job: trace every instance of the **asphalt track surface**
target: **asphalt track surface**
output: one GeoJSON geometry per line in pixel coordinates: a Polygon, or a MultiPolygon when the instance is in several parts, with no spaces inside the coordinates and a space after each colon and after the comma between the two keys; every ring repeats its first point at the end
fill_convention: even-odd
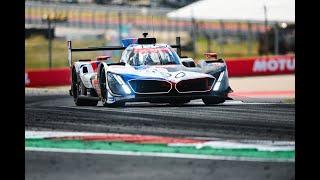
{"type": "Polygon", "coordinates": [[[146,179],[150,180],[157,179],[188,180],[195,179],[206,180],[219,179],[223,180],[228,179],[264,180],[265,179],[281,180],[286,179],[295,179],[294,167],[294,163],[284,162],[258,162],[236,161],[209,160],[174,158],[154,157],[132,156],[107,155],[95,154],[78,154],[66,153],[44,152],[38,152],[26,151],[25,160],[25,173],[26,179],[53,180],[59,179],[78,180],[87,179],[94,180],[101,180],[105,179],[118,180],[132,179],[137,180],[146,179]]]}
{"type": "MultiPolygon", "coordinates": [[[[123,133],[189,137],[240,139],[267,140],[287,140],[294,141],[295,127],[295,104],[278,103],[280,100],[249,99],[243,98],[213,106],[206,106],[200,101],[193,101],[183,106],[178,107],[165,104],[135,103],[128,103],[126,107],[120,108],[113,108],[103,107],[100,103],[95,107],[82,106],[78,107],[74,105],[72,97],[65,95],[47,95],[35,96],[26,95],[25,102],[25,130],[53,130],[123,133]]],[[[40,179],[44,180],[59,179],[90,179],[94,180],[99,179],[206,179],[295,179],[295,162],[259,162],[224,160],[213,160],[178,158],[96,154],[86,154],[51,152],[25,151],[25,179],[40,179]]]]}
{"type": "Polygon", "coordinates": [[[240,139],[281,140],[294,140],[295,128],[295,105],[291,104],[271,102],[264,102],[260,100],[246,100],[242,103],[237,100],[233,101],[229,101],[221,105],[205,106],[201,100],[192,101],[185,105],[179,107],[166,104],[134,103],[127,103],[126,107],[120,108],[112,108],[104,107],[99,103],[97,107],[83,106],[79,107],[75,106],[72,97],[65,95],[56,95],[52,96],[26,96],[25,103],[25,128],[33,130],[44,129],[74,131],[99,132],[107,132],[171,136],[213,137],[217,138],[240,139]]]}

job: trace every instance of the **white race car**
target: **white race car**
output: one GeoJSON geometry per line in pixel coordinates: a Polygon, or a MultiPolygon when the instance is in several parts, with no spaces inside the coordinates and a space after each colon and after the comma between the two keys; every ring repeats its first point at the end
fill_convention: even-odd
{"type": "Polygon", "coordinates": [[[123,46],[116,46],[85,48],[72,48],[71,41],[68,41],[68,58],[71,71],[72,80],[70,94],[74,99],[75,104],[79,106],[96,106],[100,99],[104,106],[115,107],[124,106],[126,102],[169,103],[175,105],[181,105],[195,99],[202,99],[205,104],[209,105],[223,103],[228,98],[228,93],[232,92],[228,80],[228,73],[226,63],[221,59],[217,59],[216,53],[206,53],[208,59],[200,61],[196,64],[192,58],[181,58],[181,51],[180,38],[177,36],[177,44],[172,46],[165,44],[157,44],[155,38],[147,38],[147,33],[143,33],[144,37],[127,39],[122,40],[123,46]],[[99,56],[92,60],[79,60],[75,62],[72,61],[72,53],[80,51],[109,51],[111,50],[123,50],[121,58],[118,63],[113,63],[109,56],[99,56]],[[176,52],[173,48],[177,48],[176,52]]]}

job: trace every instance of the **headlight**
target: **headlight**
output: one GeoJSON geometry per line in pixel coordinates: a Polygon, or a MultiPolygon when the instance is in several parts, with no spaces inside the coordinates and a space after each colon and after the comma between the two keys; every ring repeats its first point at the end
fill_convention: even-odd
{"type": "Polygon", "coordinates": [[[119,75],[111,73],[108,73],[107,77],[108,79],[108,85],[112,93],[120,95],[131,94],[131,91],[129,87],[128,86],[119,75]]]}

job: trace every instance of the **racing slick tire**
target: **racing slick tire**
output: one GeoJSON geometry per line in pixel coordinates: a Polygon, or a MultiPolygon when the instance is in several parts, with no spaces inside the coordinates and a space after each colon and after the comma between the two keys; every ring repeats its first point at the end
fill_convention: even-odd
{"type": "Polygon", "coordinates": [[[92,100],[88,100],[79,98],[80,95],[85,95],[87,94],[87,90],[86,88],[81,81],[79,83],[77,80],[77,76],[75,71],[73,71],[72,80],[72,92],[75,104],[78,106],[97,106],[98,102],[99,101],[92,100]]]}
{"type": "Polygon", "coordinates": [[[220,104],[226,101],[225,100],[224,98],[211,97],[207,97],[209,98],[202,98],[202,100],[205,104],[206,105],[213,105],[220,104]]]}
{"type": "Polygon", "coordinates": [[[101,98],[103,106],[107,107],[111,107],[113,108],[117,107],[121,107],[125,106],[125,102],[121,102],[107,103],[107,99],[106,94],[107,90],[106,85],[106,79],[104,67],[102,67],[100,73],[99,82],[101,93],[102,98],[101,98]]]}

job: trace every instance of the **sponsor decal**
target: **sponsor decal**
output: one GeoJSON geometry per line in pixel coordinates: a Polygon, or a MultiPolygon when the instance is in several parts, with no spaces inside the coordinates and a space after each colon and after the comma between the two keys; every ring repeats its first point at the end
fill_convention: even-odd
{"type": "Polygon", "coordinates": [[[253,68],[253,72],[264,72],[271,71],[269,72],[287,71],[294,71],[295,69],[295,58],[278,58],[276,59],[271,59],[267,60],[263,59],[257,59],[254,61],[253,68]]]}
{"type": "Polygon", "coordinates": [[[228,73],[229,77],[253,76],[266,75],[289,74],[293,74],[295,71],[295,56],[293,55],[280,55],[276,56],[270,56],[245,58],[241,58],[229,59],[226,62],[228,70],[228,73]]]}
{"type": "Polygon", "coordinates": [[[95,62],[97,61],[93,62],[90,63],[92,67],[94,72],[96,72],[99,64],[101,63],[99,62],[95,62]]]}
{"type": "Polygon", "coordinates": [[[184,72],[180,72],[176,74],[175,78],[181,78],[185,76],[186,74],[184,72]]]}

